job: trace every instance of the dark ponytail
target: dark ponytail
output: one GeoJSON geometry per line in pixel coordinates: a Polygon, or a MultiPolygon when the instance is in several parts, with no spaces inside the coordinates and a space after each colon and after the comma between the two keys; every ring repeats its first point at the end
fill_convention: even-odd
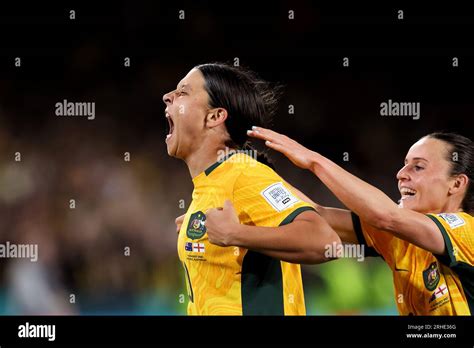
{"type": "Polygon", "coordinates": [[[209,105],[213,108],[221,107],[227,110],[228,114],[228,118],[225,123],[230,139],[226,142],[226,146],[235,149],[243,151],[250,151],[257,154],[257,160],[265,164],[272,166],[266,154],[258,151],[253,147],[249,138],[247,132],[252,126],[271,127],[271,123],[274,115],[277,109],[278,99],[280,92],[280,87],[272,87],[269,83],[258,78],[256,74],[249,70],[241,67],[237,67],[222,63],[210,63],[196,66],[195,68],[200,70],[203,75],[206,82],[205,87],[209,97],[209,105]]]}
{"type": "Polygon", "coordinates": [[[472,214],[474,210],[474,144],[469,138],[453,133],[436,132],[428,135],[426,137],[443,141],[450,146],[449,152],[446,154],[446,158],[451,164],[451,170],[450,175],[454,176],[464,174],[468,177],[468,184],[465,196],[462,202],[462,207],[463,211],[472,214]]]}

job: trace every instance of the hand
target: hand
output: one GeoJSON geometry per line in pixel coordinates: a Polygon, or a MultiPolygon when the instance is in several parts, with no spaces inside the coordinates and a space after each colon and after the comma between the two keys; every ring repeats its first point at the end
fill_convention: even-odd
{"type": "Polygon", "coordinates": [[[225,200],[223,208],[215,208],[207,210],[205,224],[208,237],[210,243],[220,246],[228,246],[233,244],[233,237],[238,231],[240,224],[237,214],[230,200],[225,200]]]}
{"type": "Polygon", "coordinates": [[[179,235],[180,230],[186,214],[184,214],[180,216],[175,219],[176,229],[176,233],[179,235]]]}
{"type": "Polygon", "coordinates": [[[308,149],[292,139],[286,136],[265,128],[259,127],[252,127],[252,130],[247,131],[247,134],[252,137],[265,140],[265,145],[272,149],[280,152],[283,154],[297,166],[304,169],[311,169],[312,163],[312,159],[314,152],[308,149]]]}

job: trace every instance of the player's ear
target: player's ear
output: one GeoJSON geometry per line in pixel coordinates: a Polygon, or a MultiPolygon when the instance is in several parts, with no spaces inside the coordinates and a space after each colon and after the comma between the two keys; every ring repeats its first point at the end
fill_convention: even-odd
{"type": "Polygon", "coordinates": [[[213,128],[220,125],[224,123],[228,116],[227,110],[223,108],[216,108],[209,110],[207,115],[206,118],[206,124],[209,128],[213,128]]]}
{"type": "Polygon", "coordinates": [[[469,179],[468,178],[465,174],[458,174],[454,179],[450,188],[449,189],[449,193],[451,194],[455,194],[464,190],[468,184],[469,179]]]}

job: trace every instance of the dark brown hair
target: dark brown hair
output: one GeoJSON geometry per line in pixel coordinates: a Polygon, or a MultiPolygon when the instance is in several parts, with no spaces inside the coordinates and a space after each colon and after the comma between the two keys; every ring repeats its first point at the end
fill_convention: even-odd
{"type": "Polygon", "coordinates": [[[470,139],[461,135],[454,133],[440,132],[436,132],[428,135],[425,137],[440,140],[448,144],[450,148],[446,154],[446,158],[451,165],[450,175],[453,176],[464,174],[468,177],[469,180],[465,196],[462,202],[462,210],[471,214],[474,212],[474,183],[473,185],[474,177],[474,144],[470,139]]]}
{"type": "MultiPolygon", "coordinates": [[[[228,117],[225,123],[230,138],[225,144],[231,148],[242,150],[255,150],[250,141],[247,132],[253,126],[270,127],[277,108],[281,87],[276,86],[272,87],[269,83],[261,79],[253,72],[245,68],[237,67],[222,63],[209,63],[196,66],[195,68],[200,70],[204,77],[205,81],[205,88],[209,97],[209,106],[213,108],[221,107],[227,110],[228,117]]],[[[269,165],[269,161],[266,154],[257,152],[257,160],[269,165]]]]}

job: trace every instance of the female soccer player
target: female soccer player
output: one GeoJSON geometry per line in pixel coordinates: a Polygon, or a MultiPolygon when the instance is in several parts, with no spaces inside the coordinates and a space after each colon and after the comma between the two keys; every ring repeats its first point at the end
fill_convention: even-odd
{"type": "MultiPolygon", "coordinates": [[[[473,189],[474,147],[471,140],[457,134],[445,133],[433,133],[422,138],[409,149],[404,165],[397,175],[401,199],[398,206],[381,191],[351,174],[323,156],[304,147],[288,137],[260,127],[253,127],[249,135],[266,141],[267,146],[284,154],[297,166],[310,170],[352,211],[322,207],[313,202],[319,212],[338,233],[343,242],[366,244],[374,253],[382,256],[393,272],[396,300],[400,315],[472,315],[474,311],[474,221],[473,217],[474,205],[473,189]]],[[[248,230],[243,243],[237,232],[239,227],[234,223],[221,223],[225,219],[230,220],[232,211],[216,211],[210,218],[209,225],[219,225],[219,230],[214,231],[211,227],[208,232],[217,243],[225,240],[227,244],[244,247],[248,244],[258,248],[259,236],[248,230]]]]}
{"type": "Polygon", "coordinates": [[[191,203],[181,226],[178,239],[178,253],[185,272],[189,297],[188,314],[199,315],[249,315],[260,314],[283,315],[305,315],[304,295],[299,264],[290,263],[296,260],[312,263],[328,261],[324,254],[324,245],[341,242],[336,232],[316,213],[311,205],[300,200],[286,183],[271,168],[249,156],[253,152],[243,153],[235,150],[250,150],[246,130],[253,124],[266,125],[275,107],[275,95],[266,83],[258,79],[249,71],[222,64],[203,64],[195,67],[181,80],[175,90],[164,95],[165,111],[170,127],[166,140],[168,154],[185,161],[190,172],[194,186],[191,203]],[[207,226],[206,213],[210,209],[223,206],[227,199],[230,203],[225,204],[226,212],[231,202],[236,210],[236,223],[244,229],[258,233],[258,240],[264,247],[265,254],[243,248],[210,244],[206,230],[207,226]],[[273,258],[274,250],[278,250],[279,260],[273,258]]]}

